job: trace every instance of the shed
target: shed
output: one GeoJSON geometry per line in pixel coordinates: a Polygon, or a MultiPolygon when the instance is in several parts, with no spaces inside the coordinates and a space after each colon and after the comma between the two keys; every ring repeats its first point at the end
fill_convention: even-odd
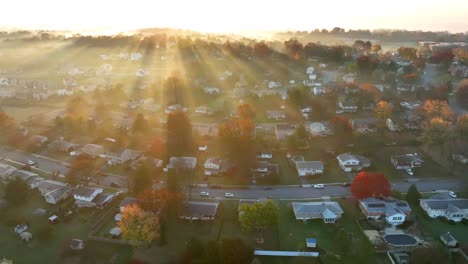
{"type": "Polygon", "coordinates": [[[315,248],[316,246],[316,239],[314,238],[306,238],[306,244],[308,248],[315,248]]]}
{"type": "Polygon", "coordinates": [[[112,228],[109,232],[109,234],[113,237],[119,237],[121,234],[121,229],[119,227],[116,227],[112,228]]]}
{"type": "Polygon", "coordinates": [[[28,242],[32,239],[32,234],[28,232],[24,232],[20,234],[20,238],[25,241],[28,242]]]}
{"type": "Polygon", "coordinates": [[[448,247],[456,247],[458,245],[458,241],[449,233],[451,232],[445,232],[447,233],[443,233],[440,237],[440,241],[441,239],[442,243],[448,247]]]}
{"type": "Polygon", "coordinates": [[[70,248],[74,250],[80,250],[84,249],[84,241],[79,239],[72,239],[70,243],[70,248]]]}
{"type": "Polygon", "coordinates": [[[52,216],[48,218],[49,223],[54,224],[58,222],[58,216],[56,215],[52,215],[52,216]]]}

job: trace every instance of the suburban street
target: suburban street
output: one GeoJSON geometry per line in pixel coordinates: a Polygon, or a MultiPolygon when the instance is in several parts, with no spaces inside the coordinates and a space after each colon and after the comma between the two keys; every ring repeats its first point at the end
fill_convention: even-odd
{"type": "MultiPolygon", "coordinates": [[[[321,189],[314,189],[312,185],[308,185],[308,187],[292,186],[272,186],[268,187],[262,186],[247,186],[241,189],[237,187],[230,188],[229,186],[223,186],[223,189],[215,189],[198,185],[192,188],[192,197],[198,197],[201,191],[209,192],[211,196],[218,198],[223,198],[226,192],[234,193],[234,197],[229,199],[269,198],[276,199],[301,199],[320,198],[325,196],[338,197],[350,196],[351,194],[348,187],[343,187],[341,183],[325,184],[325,188],[321,189]]],[[[29,160],[34,160],[37,164],[37,168],[47,172],[59,171],[63,176],[68,170],[67,163],[41,156],[16,150],[11,150],[4,148],[0,148],[0,156],[7,159],[20,163],[24,163],[29,160]]],[[[438,190],[452,190],[457,191],[465,189],[467,184],[460,180],[451,178],[449,179],[427,179],[411,182],[400,181],[396,182],[392,182],[392,189],[402,192],[406,192],[411,184],[416,184],[420,192],[432,192],[438,190]]],[[[119,186],[123,190],[127,185],[127,180],[125,176],[109,174],[105,174],[94,184],[111,187],[119,186]]]]}
{"type": "MultiPolygon", "coordinates": [[[[321,189],[315,189],[312,187],[284,186],[271,186],[271,190],[266,190],[270,187],[258,186],[252,187],[248,189],[228,189],[227,187],[223,189],[214,189],[207,187],[196,187],[192,188],[192,197],[200,197],[200,192],[203,191],[209,192],[211,196],[224,199],[225,192],[228,192],[234,194],[234,198],[225,198],[228,199],[249,199],[260,198],[283,199],[303,199],[320,198],[328,196],[331,197],[341,197],[352,196],[349,187],[343,187],[342,184],[325,184],[325,188],[321,189]]],[[[405,193],[411,184],[415,184],[420,192],[428,192],[452,190],[457,191],[463,190],[467,187],[461,180],[453,179],[449,179],[445,180],[427,180],[415,182],[392,182],[392,189],[405,193]]]]}

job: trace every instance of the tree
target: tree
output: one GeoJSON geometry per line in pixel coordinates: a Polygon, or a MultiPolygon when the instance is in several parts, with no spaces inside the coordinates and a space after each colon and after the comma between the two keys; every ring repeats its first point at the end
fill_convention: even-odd
{"type": "Polygon", "coordinates": [[[415,205],[419,204],[419,200],[421,197],[421,195],[418,190],[415,184],[412,184],[409,188],[407,193],[406,196],[406,201],[409,203],[413,205],[415,205]]]}
{"type": "Polygon", "coordinates": [[[170,157],[178,156],[189,155],[193,152],[192,125],[186,113],[182,111],[176,111],[169,114],[167,124],[167,150],[170,157]]]}
{"type": "Polygon", "coordinates": [[[347,256],[351,248],[352,243],[350,235],[342,228],[340,228],[336,233],[334,238],[335,244],[336,242],[336,247],[341,256],[347,256]]]}
{"type": "Polygon", "coordinates": [[[17,178],[16,178],[11,181],[8,182],[5,189],[5,198],[7,201],[13,205],[19,205],[23,203],[26,199],[28,197],[29,191],[30,193],[29,187],[25,182],[17,178]]]}
{"type": "Polygon", "coordinates": [[[73,120],[85,120],[87,119],[89,114],[88,111],[88,106],[87,102],[85,98],[81,96],[75,96],[68,100],[65,110],[65,117],[67,117],[73,120]]]}
{"type": "Polygon", "coordinates": [[[435,117],[424,123],[424,127],[421,139],[423,143],[429,146],[440,144],[444,143],[450,136],[450,131],[451,123],[445,120],[440,117],[435,117]]]}
{"type": "Polygon", "coordinates": [[[342,145],[347,143],[351,140],[353,136],[352,131],[352,127],[350,121],[346,117],[337,115],[331,119],[330,124],[336,136],[338,145],[342,145]]]}
{"type": "Polygon", "coordinates": [[[2,131],[2,133],[7,132],[13,131],[16,127],[17,125],[15,119],[9,115],[4,112],[0,111],[0,131],[2,131]]]}
{"type": "Polygon", "coordinates": [[[405,60],[413,60],[417,58],[416,53],[417,50],[415,48],[405,47],[401,47],[397,49],[401,57],[405,60]]]}
{"type": "Polygon", "coordinates": [[[159,137],[154,137],[156,138],[153,138],[152,142],[149,148],[149,153],[152,157],[162,159],[160,158],[164,157],[167,152],[166,146],[163,140],[159,137]]]}
{"type": "Polygon", "coordinates": [[[271,200],[267,200],[265,203],[261,203],[245,204],[241,205],[239,209],[239,221],[242,227],[247,231],[257,230],[260,239],[262,236],[262,232],[268,228],[277,226],[279,222],[279,208],[271,200]]]}
{"type": "Polygon", "coordinates": [[[464,115],[459,116],[457,120],[457,126],[455,130],[455,136],[460,139],[468,141],[468,114],[464,114],[464,115]]]}
{"type": "Polygon", "coordinates": [[[259,42],[256,42],[253,47],[253,54],[258,57],[266,57],[272,54],[273,52],[273,50],[263,41],[259,42]]]}
{"type": "Polygon", "coordinates": [[[391,187],[390,183],[383,173],[373,173],[362,171],[356,175],[351,185],[351,191],[356,198],[361,199],[370,197],[389,196],[391,193],[391,187]]]}
{"type": "Polygon", "coordinates": [[[95,161],[89,156],[85,154],[80,154],[76,159],[71,162],[69,170],[65,176],[67,183],[74,185],[78,184],[83,178],[87,178],[95,174],[97,169],[96,166],[95,161]]]}
{"type": "Polygon", "coordinates": [[[255,116],[255,110],[254,110],[252,105],[248,103],[242,103],[237,107],[237,111],[240,118],[243,119],[253,119],[255,116]]]}
{"type": "Polygon", "coordinates": [[[379,62],[377,58],[371,57],[365,55],[361,55],[363,56],[358,57],[356,61],[358,68],[359,72],[363,74],[368,74],[377,68],[379,62]]]}
{"type": "Polygon", "coordinates": [[[181,193],[169,191],[168,189],[147,189],[141,193],[138,197],[140,207],[144,210],[155,213],[159,212],[160,216],[166,217],[168,207],[176,208],[183,198],[181,193]]]}
{"type": "Polygon", "coordinates": [[[163,85],[168,104],[172,105],[173,104],[179,104],[183,105],[185,102],[185,85],[181,77],[179,72],[173,72],[171,76],[164,81],[163,85]]]}
{"type": "Polygon", "coordinates": [[[142,135],[147,133],[149,129],[148,121],[144,118],[143,114],[139,113],[134,121],[132,129],[133,133],[137,134],[142,135]]]}
{"type": "Polygon", "coordinates": [[[374,114],[375,116],[379,121],[381,125],[384,124],[387,119],[391,117],[392,113],[392,108],[388,102],[384,101],[379,101],[374,109],[374,114]]]}
{"type": "Polygon", "coordinates": [[[307,138],[309,134],[305,128],[306,127],[302,124],[301,124],[296,128],[295,135],[298,139],[303,139],[307,138]]]}
{"type": "Polygon", "coordinates": [[[414,249],[411,253],[410,259],[409,262],[411,264],[432,264],[447,263],[447,262],[450,258],[450,256],[447,250],[443,248],[439,247],[435,248],[420,248],[414,249]]]}
{"type": "Polygon", "coordinates": [[[228,264],[238,264],[251,263],[253,258],[253,248],[245,244],[244,240],[237,238],[223,238],[219,244],[218,249],[219,263],[228,264]]]}
{"type": "Polygon", "coordinates": [[[122,219],[118,222],[118,226],[121,230],[123,239],[134,241],[140,241],[148,244],[159,237],[159,220],[157,216],[153,213],[143,211],[137,204],[132,204],[124,208],[122,212],[122,219]]]}
{"type": "Polygon", "coordinates": [[[152,181],[151,172],[149,168],[146,164],[141,165],[143,166],[138,167],[135,173],[133,192],[138,195],[139,194],[148,189],[152,189],[152,181]]]}
{"type": "Polygon", "coordinates": [[[440,118],[444,121],[450,122],[454,120],[455,115],[451,108],[448,104],[447,101],[435,100],[426,100],[422,108],[423,114],[426,118],[428,120],[430,120],[434,118],[440,118]]]}
{"type": "Polygon", "coordinates": [[[374,44],[373,46],[372,44],[371,51],[374,53],[376,53],[382,50],[381,45],[379,44],[374,44]]]}
{"type": "Polygon", "coordinates": [[[468,109],[468,79],[465,79],[460,82],[456,91],[455,96],[457,103],[461,106],[467,109],[468,109]]]}

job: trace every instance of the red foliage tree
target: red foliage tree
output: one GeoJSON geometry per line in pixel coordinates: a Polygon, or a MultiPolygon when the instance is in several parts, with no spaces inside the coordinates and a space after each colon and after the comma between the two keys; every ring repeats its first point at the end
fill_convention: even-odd
{"type": "Polygon", "coordinates": [[[352,183],[351,187],[351,191],[356,198],[361,199],[369,197],[389,196],[391,192],[391,186],[388,180],[383,174],[379,173],[371,173],[363,171],[356,175],[352,183]]]}
{"type": "Polygon", "coordinates": [[[152,142],[149,148],[149,152],[151,156],[157,158],[163,158],[167,151],[165,142],[159,137],[154,137],[156,138],[153,138],[152,142]]]}

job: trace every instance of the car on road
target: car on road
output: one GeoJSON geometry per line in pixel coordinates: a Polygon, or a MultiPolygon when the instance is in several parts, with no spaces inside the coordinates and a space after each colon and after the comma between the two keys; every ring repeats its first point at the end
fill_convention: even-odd
{"type": "Polygon", "coordinates": [[[225,197],[227,198],[231,198],[235,196],[234,195],[233,193],[225,193],[225,197]]]}
{"type": "Polygon", "coordinates": [[[454,193],[456,192],[450,191],[448,193],[451,197],[456,198],[457,198],[457,195],[454,193]]]}
{"type": "Polygon", "coordinates": [[[27,165],[32,166],[36,165],[36,162],[32,161],[33,160],[28,160],[26,163],[27,165]]]}
{"type": "Polygon", "coordinates": [[[323,184],[315,184],[312,186],[316,189],[321,189],[325,187],[325,185],[323,184]]]}
{"type": "Polygon", "coordinates": [[[200,191],[200,196],[203,197],[210,197],[210,193],[208,192],[202,191],[201,193],[200,191]]]}
{"type": "Polygon", "coordinates": [[[405,169],[406,173],[411,176],[415,175],[414,174],[414,172],[410,169],[405,169]]]}
{"type": "Polygon", "coordinates": [[[349,182],[345,182],[347,183],[343,183],[342,187],[343,185],[343,187],[347,187],[351,186],[351,183],[349,182]]]}

